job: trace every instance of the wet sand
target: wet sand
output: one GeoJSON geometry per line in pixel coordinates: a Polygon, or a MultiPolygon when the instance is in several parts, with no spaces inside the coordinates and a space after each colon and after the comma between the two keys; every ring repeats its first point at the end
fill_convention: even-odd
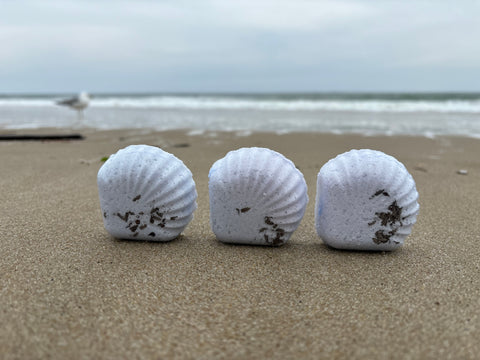
{"type": "MultiPolygon", "coordinates": [[[[184,358],[188,359],[341,358],[379,359],[384,358],[475,358],[480,352],[480,225],[478,200],[480,196],[480,140],[462,138],[378,137],[314,134],[267,134],[203,133],[189,137],[188,132],[108,131],[82,130],[84,141],[0,142],[1,190],[0,254],[0,351],[4,359],[67,358],[184,358]],[[389,253],[336,251],[323,245],[314,230],[314,205],[316,176],[321,166],[331,158],[353,148],[379,149],[402,161],[416,180],[421,208],[417,223],[402,249],[389,253]],[[229,151],[244,146],[270,147],[291,159],[303,173],[307,182],[310,201],[303,222],[287,244],[278,248],[226,245],[217,241],[209,226],[208,171],[211,165],[229,151]],[[104,230],[97,192],[96,177],[102,158],[128,145],[141,143],[159,146],[179,157],[192,170],[198,193],[198,208],[193,219],[180,238],[168,243],[135,242],[112,239],[104,230]],[[460,169],[469,170],[467,175],[457,174],[460,169]]],[[[46,128],[34,134],[66,132],[46,128]]]]}

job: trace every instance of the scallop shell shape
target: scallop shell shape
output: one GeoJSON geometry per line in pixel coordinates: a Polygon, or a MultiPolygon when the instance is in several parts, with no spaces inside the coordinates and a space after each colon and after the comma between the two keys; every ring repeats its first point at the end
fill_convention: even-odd
{"type": "Polygon", "coordinates": [[[419,212],[418,195],[413,177],[409,173],[403,164],[394,158],[379,151],[364,149],[346,152],[327,162],[321,169],[318,175],[315,211],[315,220],[317,233],[327,245],[341,249],[390,251],[403,245],[405,238],[410,234],[419,212]]]}
{"type": "Polygon", "coordinates": [[[265,148],[252,148],[243,148],[230,152],[223,158],[214,163],[209,173],[210,219],[212,230],[221,242],[277,246],[287,242],[292,234],[298,227],[304,214],[308,200],[306,183],[302,173],[298,170],[292,162],[279,153],[265,148]]]}
{"type": "Polygon", "coordinates": [[[141,240],[166,241],[176,238],[193,218],[193,213],[196,208],[196,201],[197,195],[194,182],[190,170],[175,156],[156,147],[145,145],[132,145],[118,151],[110,157],[100,169],[97,178],[98,188],[104,224],[107,231],[116,238],[141,240]]]}

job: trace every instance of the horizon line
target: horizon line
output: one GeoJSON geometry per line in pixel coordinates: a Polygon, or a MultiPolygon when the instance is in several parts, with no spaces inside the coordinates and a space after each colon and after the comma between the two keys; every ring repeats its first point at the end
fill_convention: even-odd
{"type": "MultiPolygon", "coordinates": [[[[192,96],[201,95],[336,95],[334,94],[343,95],[413,95],[417,94],[428,95],[443,95],[480,94],[480,90],[474,91],[460,91],[456,90],[442,91],[431,91],[427,90],[421,91],[412,91],[404,90],[400,91],[382,90],[373,91],[367,90],[356,91],[350,90],[337,90],[331,91],[324,90],[320,91],[92,91],[87,93],[94,95],[116,95],[120,96],[131,95],[188,95],[192,96]]],[[[81,93],[78,91],[34,92],[0,92],[0,97],[19,96],[61,96],[81,93]]]]}

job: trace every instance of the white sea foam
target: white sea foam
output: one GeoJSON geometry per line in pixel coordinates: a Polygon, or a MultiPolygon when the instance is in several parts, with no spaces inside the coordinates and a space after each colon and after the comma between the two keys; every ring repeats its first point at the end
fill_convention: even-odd
{"type": "MultiPolygon", "coordinates": [[[[225,110],[260,110],[283,111],[341,111],[364,112],[408,112],[471,113],[480,113],[480,99],[466,100],[445,100],[441,101],[425,100],[384,100],[380,99],[366,100],[355,100],[341,99],[337,100],[319,99],[283,99],[255,98],[226,96],[116,96],[114,97],[98,97],[92,99],[91,106],[101,108],[166,109],[225,110]]],[[[0,98],[0,106],[51,107],[55,106],[52,98],[28,98],[0,98]]]]}
{"type": "Polygon", "coordinates": [[[343,111],[366,112],[437,112],[446,113],[453,112],[480,113],[480,100],[418,101],[359,100],[282,100],[250,99],[214,97],[187,97],[164,96],[160,97],[130,98],[105,98],[92,101],[92,106],[103,107],[138,108],[183,109],[208,110],[222,109],[227,110],[244,110],[301,111],[343,111]]]}
{"type": "Polygon", "coordinates": [[[51,99],[42,98],[40,99],[22,98],[18,98],[0,98],[0,108],[3,107],[48,107],[55,106],[51,99]]]}

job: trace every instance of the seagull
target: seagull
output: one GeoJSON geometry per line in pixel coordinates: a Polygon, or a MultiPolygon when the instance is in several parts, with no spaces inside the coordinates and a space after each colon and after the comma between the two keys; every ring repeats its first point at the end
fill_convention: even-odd
{"type": "Polygon", "coordinates": [[[78,116],[79,120],[83,119],[83,111],[89,104],[90,98],[88,93],[86,92],[82,92],[77,96],[72,98],[61,100],[56,102],[57,105],[66,106],[67,106],[78,111],[78,116]]]}

